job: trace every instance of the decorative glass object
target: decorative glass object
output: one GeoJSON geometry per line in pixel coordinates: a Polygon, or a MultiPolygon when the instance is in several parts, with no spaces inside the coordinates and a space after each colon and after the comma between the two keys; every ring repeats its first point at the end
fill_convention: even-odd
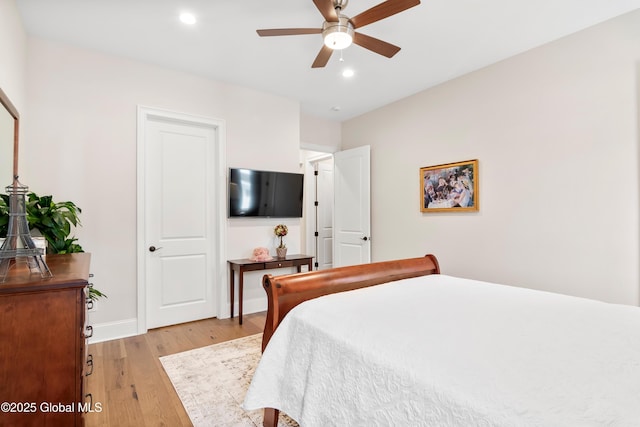
{"type": "Polygon", "coordinates": [[[42,278],[53,277],[43,257],[45,249],[37,247],[30,234],[26,212],[26,203],[25,196],[28,191],[28,187],[20,183],[16,178],[13,184],[6,187],[6,191],[9,196],[9,219],[7,235],[5,240],[0,249],[0,284],[6,280],[10,266],[15,263],[26,263],[32,273],[39,273],[42,278]]]}

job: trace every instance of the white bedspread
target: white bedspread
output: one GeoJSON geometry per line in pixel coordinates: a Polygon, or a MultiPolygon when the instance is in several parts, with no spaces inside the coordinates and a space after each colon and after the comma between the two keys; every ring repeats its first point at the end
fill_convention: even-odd
{"type": "Polygon", "coordinates": [[[280,409],[304,426],[503,426],[507,427],[532,426],[566,427],[571,426],[640,426],[640,308],[610,304],[566,296],[439,275],[432,275],[328,296],[303,303],[290,312],[274,334],[262,358],[244,402],[245,409],[268,407],[280,409]]]}

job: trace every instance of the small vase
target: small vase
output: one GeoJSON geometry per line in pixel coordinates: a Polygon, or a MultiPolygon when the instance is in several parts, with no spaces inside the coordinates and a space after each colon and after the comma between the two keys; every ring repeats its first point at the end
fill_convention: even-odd
{"type": "Polygon", "coordinates": [[[286,257],[287,252],[287,248],[285,247],[277,247],[276,250],[277,254],[277,258],[279,258],[281,259],[286,257]]]}

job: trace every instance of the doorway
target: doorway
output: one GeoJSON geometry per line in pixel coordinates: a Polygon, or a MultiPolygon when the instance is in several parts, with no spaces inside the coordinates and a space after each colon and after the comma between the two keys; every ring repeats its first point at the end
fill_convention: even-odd
{"type": "Polygon", "coordinates": [[[306,229],[304,246],[308,254],[315,256],[314,269],[318,270],[341,266],[360,264],[371,262],[371,224],[370,201],[370,146],[363,146],[336,152],[332,154],[302,150],[301,158],[305,158],[305,191],[308,196],[305,203],[305,215],[306,229]]]}
{"type": "Polygon", "coordinates": [[[307,157],[305,173],[307,199],[306,204],[306,252],[315,257],[314,266],[315,271],[333,267],[333,155],[328,153],[306,152],[307,157]]]}

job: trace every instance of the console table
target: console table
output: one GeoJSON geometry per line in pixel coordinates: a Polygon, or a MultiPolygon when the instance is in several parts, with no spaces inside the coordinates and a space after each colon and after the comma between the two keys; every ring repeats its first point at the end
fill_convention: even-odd
{"type": "Polygon", "coordinates": [[[234,316],[235,272],[238,272],[239,280],[239,324],[242,324],[243,304],[243,276],[244,272],[251,271],[265,270],[290,267],[297,267],[297,271],[301,273],[303,265],[307,265],[308,272],[312,270],[312,262],[313,256],[297,254],[295,255],[289,255],[284,258],[275,258],[270,261],[254,261],[250,259],[246,259],[228,260],[230,271],[230,314],[232,319],[234,316]]]}

